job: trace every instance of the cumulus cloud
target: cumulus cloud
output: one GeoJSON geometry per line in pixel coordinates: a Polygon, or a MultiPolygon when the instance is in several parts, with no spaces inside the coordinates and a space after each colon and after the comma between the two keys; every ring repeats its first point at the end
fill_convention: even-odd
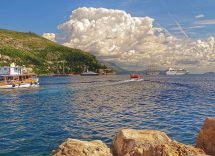
{"type": "Polygon", "coordinates": [[[195,68],[199,68],[214,64],[215,58],[215,42],[213,36],[204,41],[200,40],[195,41],[189,38],[181,39],[168,34],[164,28],[154,26],[154,19],[149,17],[133,17],[125,11],[101,8],[90,8],[82,7],[84,8],[79,8],[73,11],[72,14],[68,20],[62,24],[58,26],[59,32],[58,34],[48,33],[44,34],[45,37],[56,41],[66,46],[81,49],[90,52],[103,60],[110,60],[125,67],[134,66],[142,67],[151,64],[156,64],[164,68],[171,67],[171,66],[178,67],[182,66],[190,69],[195,68]]]}
{"type": "Polygon", "coordinates": [[[55,37],[57,36],[53,33],[44,33],[42,36],[47,39],[52,40],[50,41],[56,42],[55,37]]]}
{"type": "Polygon", "coordinates": [[[199,14],[195,16],[196,19],[203,18],[206,16],[203,14],[199,14]]]}

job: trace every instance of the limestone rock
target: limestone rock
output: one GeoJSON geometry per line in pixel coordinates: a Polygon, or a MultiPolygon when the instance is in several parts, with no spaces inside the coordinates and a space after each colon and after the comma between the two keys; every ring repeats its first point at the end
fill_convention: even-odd
{"type": "Polygon", "coordinates": [[[201,129],[197,138],[197,145],[195,145],[199,148],[203,149],[206,153],[210,155],[215,156],[215,118],[206,118],[206,119],[202,128],[201,129]]]}
{"type": "Polygon", "coordinates": [[[150,155],[151,153],[151,148],[156,146],[157,145],[166,144],[171,142],[171,139],[164,133],[159,131],[151,130],[136,130],[128,129],[124,129],[120,131],[120,132],[116,137],[113,142],[113,150],[115,154],[115,155],[120,156],[125,156],[123,155],[130,156],[135,155],[139,156],[146,155],[150,155]]]}
{"type": "Polygon", "coordinates": [[[155,156],[206,156],[206,155],[203,151],[203,150],[196,148],[193,147],[188,145],[185,145],[176,141],[172,141],[171,143],[160,145],[158,145],[153,148],[152,149],[153,152],[156,153],[155,156]]]}
{"type": "Polygon", "coordinates": [[[88,142],[86,141],[82,141],[74,139],[68,139],[62,144],[61,144],[57,150],[53,151],[53,156],[112,156],[112,155],[109,148],[101,141],[97,140],[88,142]]]}
{"type": "Polygon", "coordinates": [[[116,156],[191,156],[204,155],[203,151],[199,149],[173,141],[163,132],[158,131],[154,130],[139,130],[125,129],[120,131],[120,132],[115,138],[113,142],[113,151],[115,155],[116,156]]]}

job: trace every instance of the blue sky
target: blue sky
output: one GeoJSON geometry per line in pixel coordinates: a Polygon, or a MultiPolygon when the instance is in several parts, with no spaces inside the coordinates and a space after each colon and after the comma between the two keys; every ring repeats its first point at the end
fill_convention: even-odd
{"type": "Polygon", "coordinates": [[[124,10],[129,13],[133,16],[148,16],[155,19],[155,24],[163,27],[173,34],[177,36],[183,36],[176,23],[177,22],[183,29],[188,36],[192,38],[204,38],[215,35],[215,10],[214,12],[215,5],[214,0],[145,0],[79,0],[0,0],[0,28],[10,29],[14,30],[23,31],[30,31],[35,32],[39,34],[46,32],[57,32],[57,26],[67,20],[73,10],[79,7],[101,7],[115,9],[119,9],[124,10]],[[199,15],[199,18],[194,17],[199,15]]]}
{"type": "Polygon", "coordinates": [[[195,73],[210,71],[215,71],[215,4],[214,0],[0,0],[0,28],[27,32],[31,31],[41,35],[49,39],[69,47],[76,48],[92,53],[100,59],[106,61],[110,60],[125,68],[138,64],[141,69],[153,62],[164,68],[175,67],[183,67],[195,73]],[[76,10],[76,16],[72,15],[74,18],[69,18],[74,10],[76,10]],[[129,25],[124,20],[131,16],[129,25]],[[125,10],[127,14],[122,11],[115,10],[125,10]],[[134,17],[146,17],[144,18],[132,18],[134,17]],[[84,15],[84,20],[80,18],[84,15]],[[61,24],[60,30],[57,29],[61,24]],[[128,35],[128,33],[133,33],[132,35],[128,35]],[[152,19],[154,20],[152,27],[152,19]],[[130,36],[132,37],[127,39],[130,36]]]}

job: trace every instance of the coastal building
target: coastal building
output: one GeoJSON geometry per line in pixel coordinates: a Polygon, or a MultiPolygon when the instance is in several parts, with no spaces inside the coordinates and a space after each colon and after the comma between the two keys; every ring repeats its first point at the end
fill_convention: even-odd
{"type": "Polygon", "coordinates": [[[13,63],[9,66],[6,66],[0,67],[0,75],[22,75],[23,73],[22,67],[20,66],[16,66],[15,63],[13,63]]]}

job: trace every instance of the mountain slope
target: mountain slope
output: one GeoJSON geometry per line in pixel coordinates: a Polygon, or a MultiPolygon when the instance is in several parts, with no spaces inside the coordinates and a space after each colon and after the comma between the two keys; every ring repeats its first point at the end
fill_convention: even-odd
{"type": "Polygon", "coordinates": [[[35,72],[41,74],[50,74],[52,73],[59,74],[63,72],[68,73],[78,73],[82,72],[84,67],[88,66],[90,70],[97,71],[101,66],[99,62],[96,57],[86,52],[76,49],[69,48],[58,44],[48,40],[40,36],[30,32],[26,33],[0,29],[0,65],[8,65],[13,62],[19,65],[24,65],[32,67],[35,72]]]}
{"type": "Polygon", "coordinates": [[[103,63],[106,67],[114,70],[114,72],[115,70],[117,74],[127,74],[130,72],[120,67],[114,63],[112,62],[103,62],[103,63]]]}

